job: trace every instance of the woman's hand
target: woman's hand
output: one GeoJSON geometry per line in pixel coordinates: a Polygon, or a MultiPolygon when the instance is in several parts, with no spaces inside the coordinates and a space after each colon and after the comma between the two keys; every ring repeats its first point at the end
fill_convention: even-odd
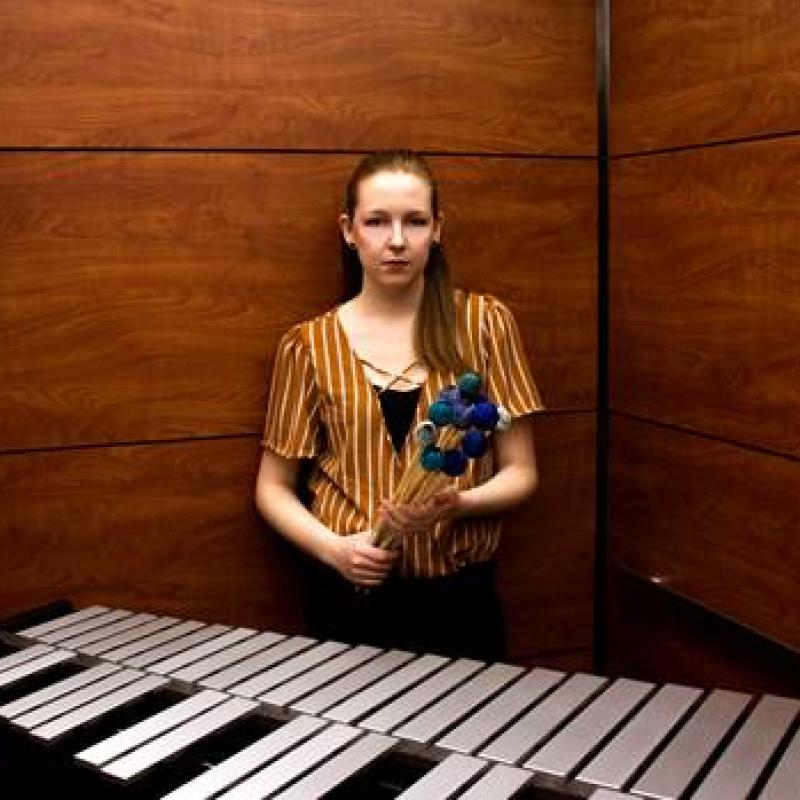
{"type": "Polygon", "coordinates": [[[336,535],[335,545],[331,560],[332,564],[345,579],[359,586],[372,587],[380,585],[385,579],[400,555],[400,551],[376,547],[370,544],[371,530],[346,536],[336,535]]]}
{"type": "Polygon", "coordinates": [[[385,500],[381,504],[380,511],[384,518],[387,526],[393,533],[402,535],[418,533],[432,530],[438,522],[451,519],[457,514],[460,508],[460,493],[452,486],[432,496],[424,503],[398,504],[385,500]]]}

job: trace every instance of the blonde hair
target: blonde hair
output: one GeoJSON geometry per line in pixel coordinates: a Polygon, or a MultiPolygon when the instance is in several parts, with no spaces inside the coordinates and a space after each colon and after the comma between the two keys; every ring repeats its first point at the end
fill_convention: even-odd
{"type": "MultiPolygon", "coordinates": [[[[464,370],[464,363],[455,339],[455,307],[449,269],[442,245],[435,242],[431,247],[424,273],[424,288],[415,322],[414,341],[416,352],[433,369],[458,373],[464,370]]],[[[432,213],[435,219],[440,211],[438,188],[429,165],[423,157],[409,150],[377,151],[366,156],[358,163],[346,186],[345,201],[345,214],[353,222],[358,199],[358,188],[362,181],[380,172],[391,171],[412,174],[426,182],[430,188],[432,213]]],[[[342,242],[342,262],[344,282],[343,300],[349,300],[361,292],[363,278],[362,267],[357,253],[342,242]]]]}

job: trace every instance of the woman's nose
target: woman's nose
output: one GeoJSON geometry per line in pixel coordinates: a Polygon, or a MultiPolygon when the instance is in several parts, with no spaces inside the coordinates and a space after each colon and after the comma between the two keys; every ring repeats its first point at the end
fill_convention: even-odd
{"type": "Polygon", "coordinates": [[[401,248],[405,246],[405,238],[403,230],[402,223],[398,221],[392,224],[390,240],[390,246],[394,248],[401,248]]]}

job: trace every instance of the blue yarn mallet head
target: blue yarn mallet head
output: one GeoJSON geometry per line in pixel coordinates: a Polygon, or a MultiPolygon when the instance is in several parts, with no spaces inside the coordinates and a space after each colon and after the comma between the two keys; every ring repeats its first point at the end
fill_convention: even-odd
{"type": "Polygon", "coordinates": [[[434,445],[430,445],[423,450],[420,459],[420,464],[426,471],[433,472],[442,471],[445,463],[445,455],[443,451],[434,445]]]}
{"type": "MultiPolygon", "coordinates": [[[[477,372],[467,371],[458,378],[457,384],[444,387],[428,410],[428,419],[416,428],[416,437],[422,448],[419,464],[428,472],[440,471],[451,477],[458,477],[466,471],[469,458],[480,458],[488,449],[489,432],[496,429],[504,429],[510,422],[510,416],[506,410],[489,401],[482,392],[483,380],[477,372]],[[435,445],[441,428],[447,427],[463,431],[456,445],[443,450],[447,445],[443,440],[440,447],[435,445]]],[[[454,438],[452,433],[448,441],[454,438]]]]}
{"type": "Polygon", "coordinates": [[[437,400],[450,403],[460,401],[461,399],[461,395],[458,387],[453,385],[449,385],[440,390],[437,400]]]}
{"type": "Polygon", "coordinates": [[[468,460],[465,454],[459,449],[449,449],[443,452],[443,460],[442,471],[450,477],[457,477],[461,475],[466,471],[468,460]]]}
{"type": "Polygon", "coordinates": [[[462,440],[462,449],[465,455],[471,458],[479,458],[486,452],[488,444],[486,436],[480,431],[472,429],[466,432],[462,440]]]}
{"type": "Polygon", "coordinates": [[[468,371],[459,377],[457,384],[462,396],[468,399],[473,398],[477,395],[482,385],[482,380],[480,375],[473,371],[468,371]]]}
{"type": "Polygon", "coordinates": [[[459,401],[452,404],[453,412],[453,423],[457,428],[466,430],[471,424],[471,418],[472,406],[459,401]]]}
{"type": "Polygon", "coordinates": [[[499,416],[497,408],[495,404],[488,402],[478,402],[472,408],[471,417],[471,421],[474,426],[482,430],[493,430],[499,420],[499,416]]]}
{"type": "Polygon", "coordinates": [[[454,418],[454,412],[452,404],[442,400],[437,400],[428,408],[428,417],[431,422],[440,427],[448,425],[452,423],[454,418]]]}

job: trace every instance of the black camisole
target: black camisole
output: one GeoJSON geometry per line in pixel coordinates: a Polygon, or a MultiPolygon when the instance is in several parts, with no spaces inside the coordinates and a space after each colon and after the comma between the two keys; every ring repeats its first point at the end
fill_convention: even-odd
{"type": "Polygon", "coordinates": [[[377,391],[385,422],[390,434],[393,445],[396,452],[400,451],[407,436],[414,418],[422,387],[407,391],[388,389],[381,392],[379,387],[375,387],[377,391]]]}

